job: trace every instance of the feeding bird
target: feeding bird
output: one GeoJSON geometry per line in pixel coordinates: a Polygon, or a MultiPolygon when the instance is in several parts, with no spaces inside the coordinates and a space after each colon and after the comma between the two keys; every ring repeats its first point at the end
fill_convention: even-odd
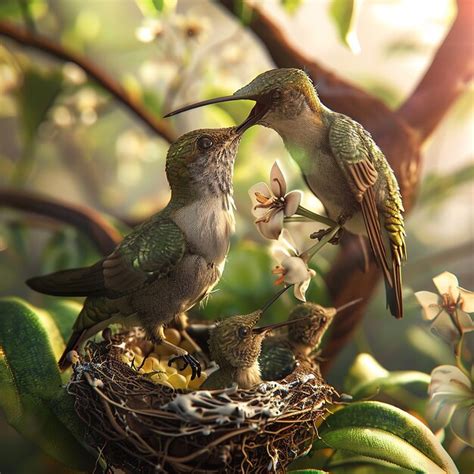
{"type": "Polygon", "coordinates": [[[73,327],[73,332],[57,365],[64,371],[70,364],[67,355],[87,339],[110,324],[117,322],[143,326],[151,340],[172,349],[177,356],[169,361],[181,359],[192,367],[193,377],[200,374],[200,363],[182,348],[178,347],[164,339],[163,325],[189,309],[209,294],[221,277],[234,228],[232,176],[235,158],[243,129],[234,128],[193,130],[182,136],[170,146],[166,161],[166,174],[171,190],[171,197],[166,207],[130,232],[111,254],[89,267],[66,270],[28,280],[27,284],[36,291],[54,296],[86,296],[84,306],[73,327]]]}
{"type": "Polygon", "coordinates": [[[218,370],[210,374],[200,389],[221,389],[237,384],[238,388],[249,389],[262,382],[258,360],[263,340],[272,330],[293,324],[295,321],[288,321],[256,328],[255,326],[259,320],[263,311],[259,310],[249,314],[230,317],[220,322],[212,329],[209,341],[209,346],[212,358],[219,366],[218,370]]]}
{"type": "Polygon", "coordinates": [[[376,260],[384,275],[388,306],[395,317],[399,318],[403,316],[401,265],[406,258],[406,250],[402,200],[396,178],[383,153],[366,130],[357,122],[347,116],[333,111],[322,104],[310,79],[304,71],[292,68],[282,68],[264,72],[232,95],[208,100],[183,107],[167,115],[172,115],[201,106],[233,100],[251,100],[257,103],[241,126],[247,128],[255,123],[274,129],[282,138],[286,147],[299,166],[310,189],[322,202],[330,218],[354,234],[367,236],[376,260]]]}
{"type": "Polygon", "coordinates": [[[288,316],[288,321],[295,323],[285,331],[270,336],[263,341],[262,350],[259,357],[259,362],[262,379],[267,381],[274,380],[281,380],[293,372],[298,361],[309,360],[311,353],[318,350],[324,335],[337,314],[362,300],[358,299],[350,302],[336,309],[332,307],[327,308],[315,303],[309,302],[297,305],[288,316]]]}

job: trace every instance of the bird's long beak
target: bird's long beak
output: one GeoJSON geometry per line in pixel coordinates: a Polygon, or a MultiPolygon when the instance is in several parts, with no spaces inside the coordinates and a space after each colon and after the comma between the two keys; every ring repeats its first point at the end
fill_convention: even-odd
{"type": "Polygon", "coordinates": [[[268,332],[272,331],[278,328],[284,327],[295,323],[296,322],[300,323],[301,321],[308,320],[311,318],[309,317],[304,317],[306,318],[301,318],[296,320],[286,321],[279,323],[269,325],[256,328],[253,328],[252,331],[255,334],[264,334],[268,332]]]}
{"type": "Polygon", "coordinates": [[[181,113],[187,111],[208,105],[239,100],[251,100],[256,102],[256,104],[252,109],[249,115],[237,128],[238,133],[242,133],[260,120],[266,113],[268,111],[269,105],[268,101],[261,97],[253,95],[232,94],[234,95],[225,96],[206,100],[184,106],[173,111],[165,115],[164,118],[170,117],[181,113]]]}
{"type": "Polygon", "coordinates": [[[363,298],[360,298],[353,300],[337,308],[336,309],[336,314],[337,314],[345,310],[350,307],[355,305],[359,303],[363,300],[363,298]]]}

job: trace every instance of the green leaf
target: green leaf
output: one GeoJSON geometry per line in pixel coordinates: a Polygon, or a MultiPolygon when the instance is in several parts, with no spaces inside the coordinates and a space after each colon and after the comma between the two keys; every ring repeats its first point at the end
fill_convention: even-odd
{"type": "Polygon", "coordinates": [[[290,14],[294,14],[298,10],[302,3],[302,0],[280,0],[282,6],[286,11],[286,12],[290,14]]]}
{"type": "Polygon", "coordinates": [[[83,470],[90,469],[93,464],[93,459],[77,440],[76,435],[82,439],[82,425],[75,414],[71,397],[65,392],[56,362],[57,358],[64,348],[64,342],[52,316],[48,312],[35,308],[18,298],[2,298],[0,302],[0,394],[0,406],[4,412],[8,422],[25,437],[31,440],[52,457],[73,468],[83,470]]]}
{"type": "MultiPolygon", "coordinates": [[[[23,15],[22,14],[21,6],[19,0],[2,0],[0,3],[0,18],[21,19],[23,15]]],[[[29,11],[33,18],[39,18],[47,12],[48,8],[46,2],[43,0],[29,0],[28,5],[29,11]]]]}
{"type": "Polygon", "coordinates": [[[472,182],[474,179],[474,164],[469,163],[450,173],[446,174],[430,173],[425,177],[418,200],[418,203],[422,205],[432,205],[434,206],[440,204],[453,194],[463,185],[472,182]]]}
{"type": "Polygon", "coordinates": [[[409,385],[415,384],[422,387],[423,393],[427,393],[428,388],[430,381],[430,375],[417,371],[397,371],[389,372],[379,365],[375,359],[368,354],[363,353],[358,355],[349,371],[345,384],[345,390],[349,392],[356,400],[368,397],[376,394],[381,391],[400,388],[409,385]]]}
{"type": "Polygon", "coordinates": [[[136,2],[143,15],[148,16],[156,16],[162,14],[169,13],[175,10],[177,4],[177,0],[136,0],[136,2]]]}
{"type": "Polygon", "coordinates": [[[437,438],[421,421],[396,407],[381,402],[358,402],[344,407],[328,417],[319,428],[320,439],[313,444],[314,449],[330,448],[384,461],[405,469],[433,474],[448,472],[453,473],[458,472],[454,463],[437,438]]]}
{"type": "Polygon", "coordinates": [[[360,53],[360,48],[359,41],[355,30],[359,4],[359,0],[332,0],[329,7],[329,13],[336,26],[341,41],[354,53],[360,53]]]}
{"type": "Polygon", "coordinates": [[[36,69],[29,69],[24,73],[22,86],[19,90],[18,97],[19,113],[25,141],[31,143],[34,139],[39,126],[45,119],[50,108],[61,90],[62,82],[62,75],[60,72],[44,73],[36,69]]]}
{"type": "Polygon", "coordinates": [[[330,459],[327,464],[326,467],[336,474],[340,473],[361,474],[391,474],[395,473],[399,474],[410,473],[414,471],[401,468],[391,463],[382,460],[354,454],[339,449],[330,459]]]}
{"type": "Polygon", "coordinates": [[[294,470],[288,471],[288,474],[324,474],[327,472],[317,469],[300,469],[298,470],[294,470]]]}

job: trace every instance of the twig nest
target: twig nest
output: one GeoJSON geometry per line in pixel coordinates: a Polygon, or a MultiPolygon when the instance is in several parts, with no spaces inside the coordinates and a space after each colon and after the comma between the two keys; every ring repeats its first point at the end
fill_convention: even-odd
{"type": "Polygon", "coordinates": [[[307,452],[317,436],[317,428],[327,412],[329,404],[338,398],[337,392],[321,380],[317,366],[301,363],[290,376],[279,382],[267,382],[248,390],[232,388],[221,390],[191,390],[190,382],[184,389],[184,376],[177,372],[164,384],[154,382],[150,376],[141,373],[122,360],[128,334],[121,334],[99,344],[93,343],[88,345],[85,356],[74,366],[74,373],[67,390],[75,397],[76,411],[88,428],[88,443],[102,454],[109,466],[131,473],[182,472],[206,473],[219,472],[282,472],[290,462],[307,452]]]}

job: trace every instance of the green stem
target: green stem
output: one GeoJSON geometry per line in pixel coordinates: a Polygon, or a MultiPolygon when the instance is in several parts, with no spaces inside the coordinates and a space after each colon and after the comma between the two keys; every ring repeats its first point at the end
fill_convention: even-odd
{"type": "Polygon", "coordinates": [[[325,236],[317,243],[306,250],[299,257],[308,262],[312,259],[314,255],[322,249],[337,233],[341,229],[340,225],[336,224],[329,233],[325,236]]]}
{"type": "Polygon", "coordinates": [[[459,369],[470,379],[471,375],[469,370],[465,366],[462,359],[462,347],[464,340],[464,331],[460,323],[457,308],[456,308],[453,317],[456,327],[460,334],[460,338],[455,346],[455,357],[456,363],[459,369]]]}
{"type": "Polygon", "coordinates": [[[292,222],[312,222],[313,220],[306,217],[297,216],[293,216],[291,217],[284,217],[284,221],[285,223],[292,222]]]}
{"type": "Polygon", "coordinates": [[[338,225],[338,223],[327,217],[323,216],[320,215],[300,206],[299,205],[295,214],[306,217],[307,218],[314,221],[319,222],[331,227],[334,227],[338,225]]]}

